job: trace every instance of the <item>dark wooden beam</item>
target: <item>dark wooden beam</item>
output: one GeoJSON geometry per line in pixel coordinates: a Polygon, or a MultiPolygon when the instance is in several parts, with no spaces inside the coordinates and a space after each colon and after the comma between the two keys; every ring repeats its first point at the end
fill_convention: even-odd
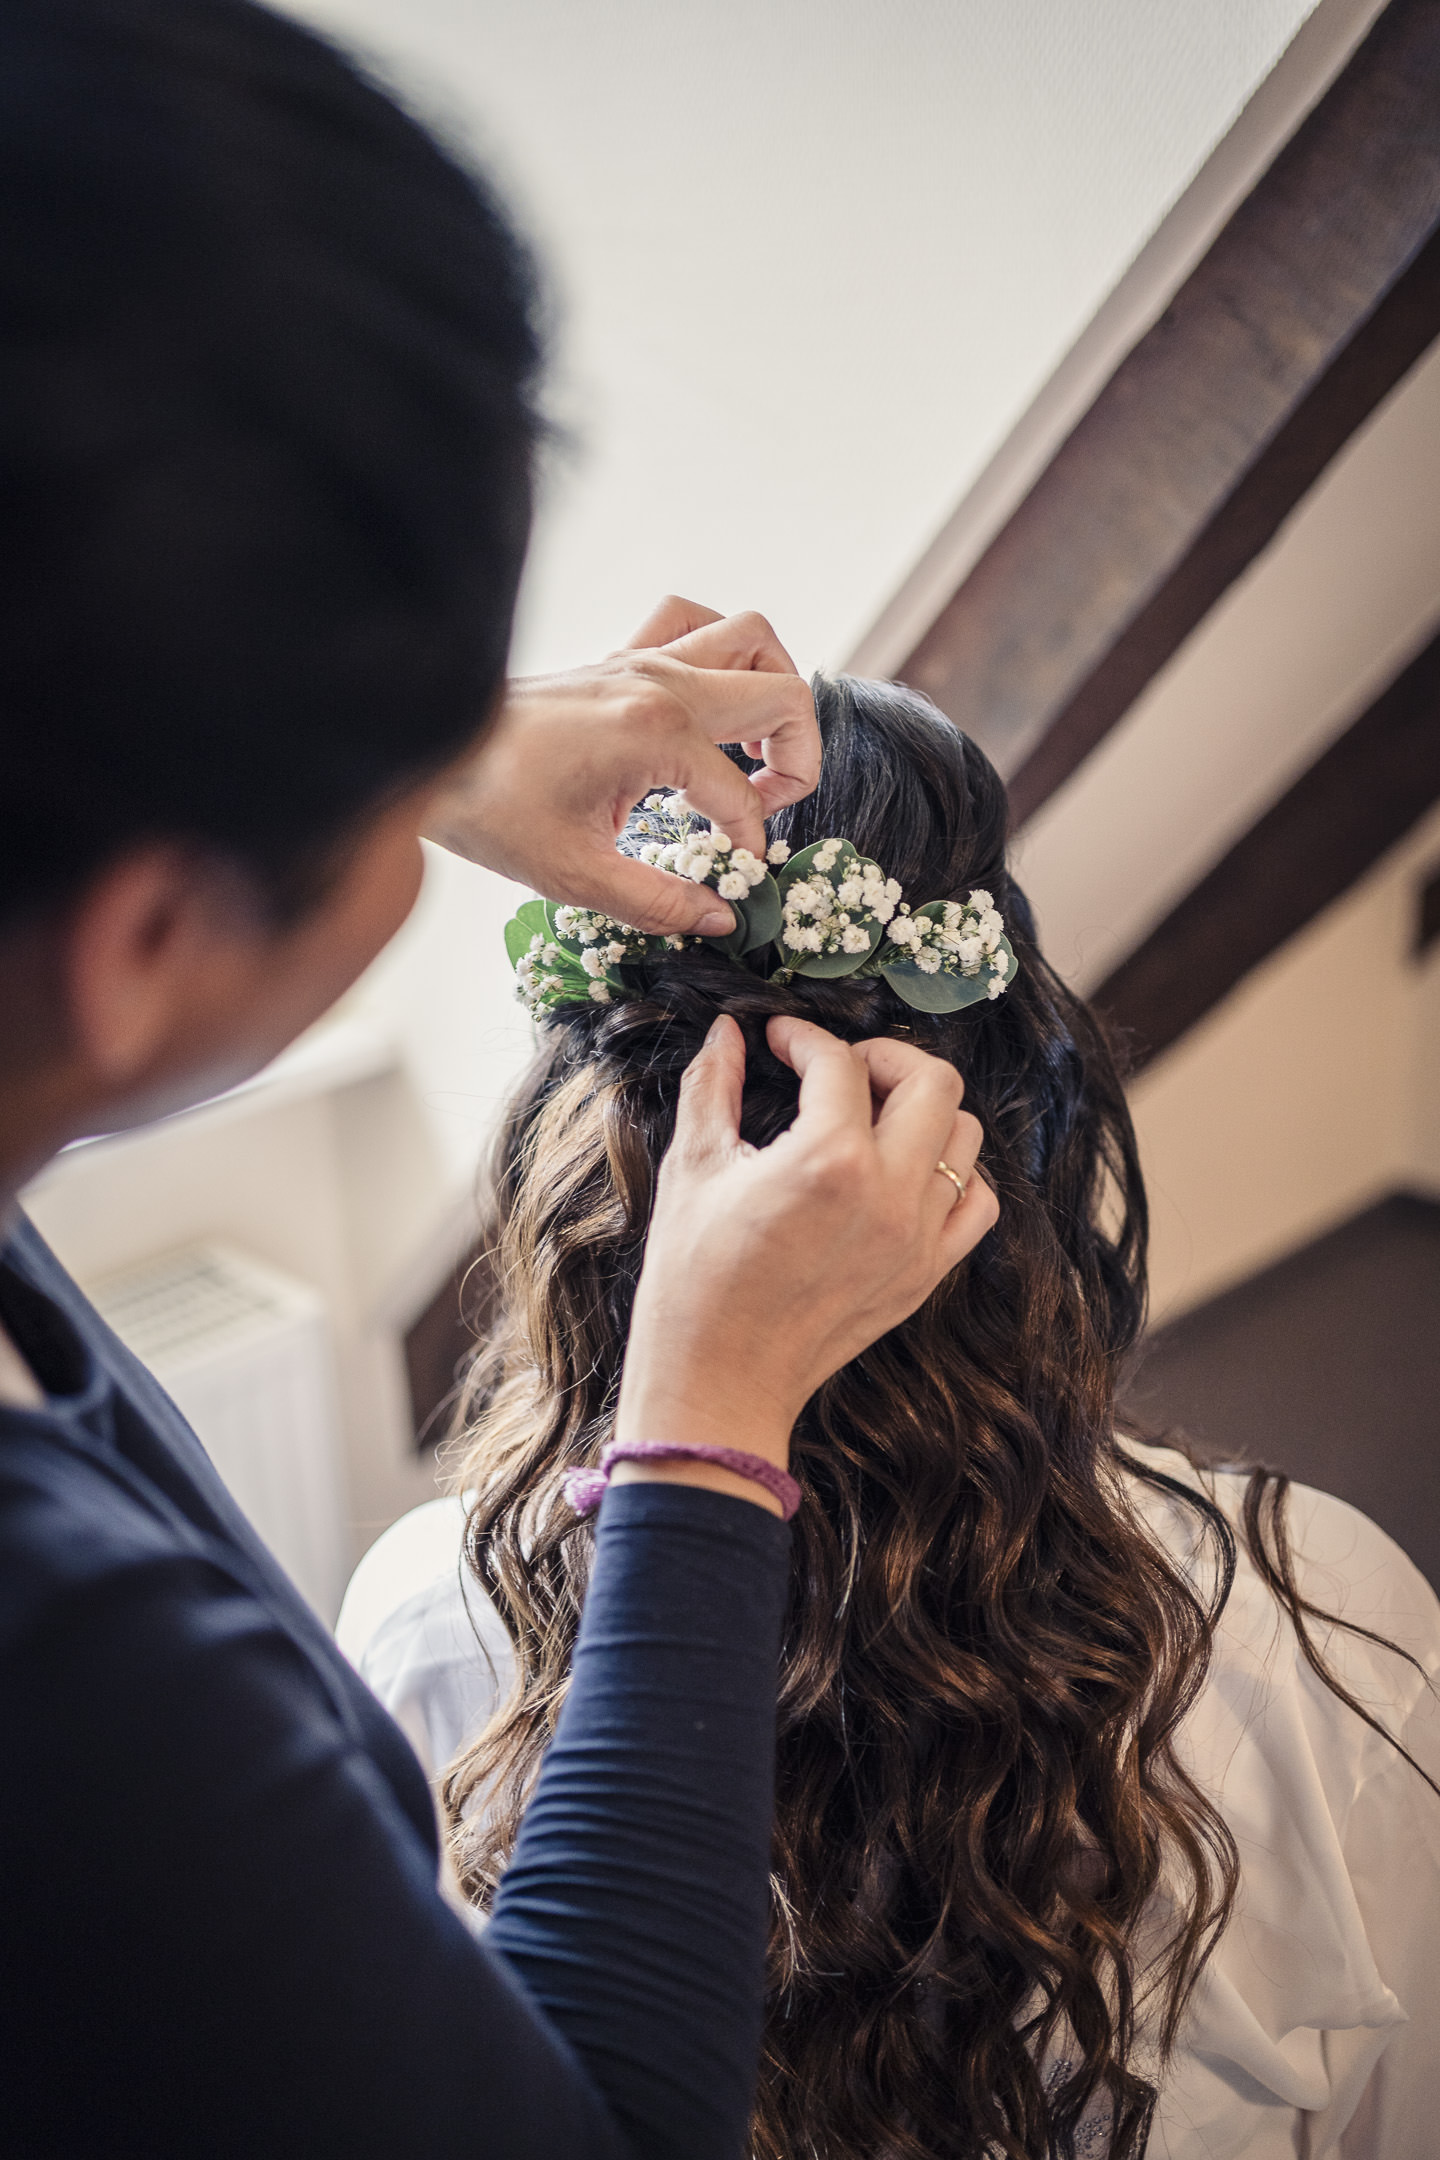
{"type": "Polygon", "coordinates": [[[1205,1016],[1238,982],[1362,876],[1440,797],[1440,642],[1438,635],[1094,993],[1092,1001],[1129,1042],[1132,1070],[1139,1070],[1205,1016]]]}
{"type": "Polygon", "coordinates": [[[1330,459],[1440,332],[1440,0],[1394,0],[1158,319],[1142,337],[899,670],[980,741],[1010,781],[1017,825],[1074,770],[1281,524],[1330,459]]]}
{"type": "Polygon", "coordinates": [[[1321,473],[1392,388],[1440,334],[1440,239],[1438,233],[1270,441],[1176,566],[1053,720],[1009,782],[1012,816],[1018,827],[1070,776],[1130,707],[1228,587],[1247,570],[1321,473]]]}

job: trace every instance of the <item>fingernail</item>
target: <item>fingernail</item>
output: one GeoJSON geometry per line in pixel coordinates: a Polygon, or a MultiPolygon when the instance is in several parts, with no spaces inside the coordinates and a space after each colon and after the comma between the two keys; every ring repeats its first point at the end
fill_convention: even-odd
{"type": "Polygon", "coordinates": [[[728,908],[716,908],[703,915],[697,926],[697,934],[704,936],[722,936],[730,934],[736,926],[734,915],[728,908]]]}
{"type": "Polygon", "coordinates": [[[727,1015],[719,1015],[711,1025],[706,1034],[705,1043],[707,1047],[719,1038],[727,1027],[727,1015]]]}

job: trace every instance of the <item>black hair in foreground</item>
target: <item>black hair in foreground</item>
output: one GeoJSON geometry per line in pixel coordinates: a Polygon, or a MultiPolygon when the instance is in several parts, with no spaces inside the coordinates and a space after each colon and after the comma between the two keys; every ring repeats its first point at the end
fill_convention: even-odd
{"type": "Polygon", "coordinates": [[[481,727],[502,680],[529,525],[540,346],[531,262],[492,192],[334,48],[308,30],[247,0],[4,0],[0,39],[0,924],[73,887],[131,842],[173,834],[237,859],[282,907],[304,899],[327,852],[366,813],[458,752],[481,727]]]}

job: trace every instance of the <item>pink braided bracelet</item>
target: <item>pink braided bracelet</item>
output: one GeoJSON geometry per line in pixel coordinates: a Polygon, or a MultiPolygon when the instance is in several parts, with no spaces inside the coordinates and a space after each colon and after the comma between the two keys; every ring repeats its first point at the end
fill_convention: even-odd
{"type": "Polygon", "coordinates": [[[801,1488],[793,1476],[770,1461],[747,1452],[719,1445],[642,1440],[612,1442],[603,1449],[598,1467],[572,1470],[564,1478],[564,1491],[570,1506],[583,1517],[597,1509],[616,1463],[624,1460],[651,1461],[673,1459],[691,1459],[710,1462],[763,1486],[779,1501],[783,1520],[789,1522],[801,1503],[801,1488]]]}

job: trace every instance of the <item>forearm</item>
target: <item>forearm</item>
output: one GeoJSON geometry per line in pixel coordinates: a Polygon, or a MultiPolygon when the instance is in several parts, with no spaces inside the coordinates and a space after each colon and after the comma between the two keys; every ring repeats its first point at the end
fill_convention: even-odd
{"type": "Polygon", "coordinates": [[[637,2156],[650,2160],[733,2160],[744,2152],[758,2055],[772,1809],[776,1674],[789,1534],[766,1510],[718,1494],[651,1483],[613,1489],[604,1502],[571,1691],[485,1938],[508,1961],[586,2066],[637,2156]]]}

